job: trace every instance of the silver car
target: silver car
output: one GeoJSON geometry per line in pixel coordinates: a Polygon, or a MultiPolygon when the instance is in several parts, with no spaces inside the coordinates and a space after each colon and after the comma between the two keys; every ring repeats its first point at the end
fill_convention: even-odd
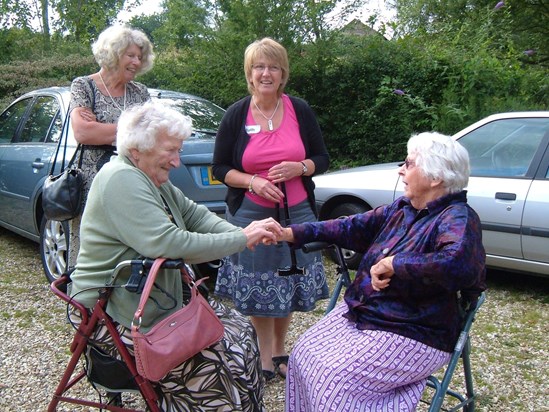
{"type": "MultiPolygon", "coordinates": [[[[50,171],[57,146],[62,133],[63,121],[66,116],[70,98],[69,87],[53,87],[33,91],[18,98],[0,114],[0,226],[40,243],[41,257],[47,279],[52,281],[65,271],[69,237],[67,222],[48,221],[43,215],[41,196],[43,182],[50,171]]],[[[170,180],[190,198],[219,214],[224,214],[226,187],[212,177],[211,164],[216,131],[224,113],[223,109],[204,99],[187,94],[163,90],[149,89],[151,96],[173,106],[193,119],[193,134],[185,143],[181,158],[181,166],[170,173],[170,180]]],[[[69,138],[70,158],[76,147],[71,127],[68,134],[69,138]]]]}
{"type": "MultiPolygon", "coordinates": [[[[487,254],[487,265],[494,268],[523,272],[549,277],[549,112],[517,112],[492,115],[477,122],[454,135],[470,154],[471,175],[467,189],[469,203],[478,213],[482,221],[483,241],[487,254]]],[[[396,162],[348,169],[315,177],[317,206],[322,220],[336,218],[366,211],[381,205],[390,203],[404,193],[398,170],[403,162],[396,162]]],[[[356,270],[362,256],[347,249],[344,253],[347,264],[356,270]]]]}

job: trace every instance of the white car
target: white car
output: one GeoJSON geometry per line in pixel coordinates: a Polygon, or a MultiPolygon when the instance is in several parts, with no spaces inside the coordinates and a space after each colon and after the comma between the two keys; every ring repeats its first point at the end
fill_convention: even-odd
{"type": "MultiPolygon", "coordinates": [[[[471,175],[467,189],[469,203],[478,213],[482,221],[483,241],[487,255],[487,266],[499,269],[524,272],[549,277],[549,112],[514,112],[492,115],[477,122],[454,135],[469,152],[471,167],[471,175]]],[[[381,205],[390,203],[404,193],[398,170],[403,161],[348,169],[314,177],[317,205],[321,221],[366,211],[381,205]]],[[[349,267],[356,269],[362,256],[346,249],[343,254],[349,267]]]]}

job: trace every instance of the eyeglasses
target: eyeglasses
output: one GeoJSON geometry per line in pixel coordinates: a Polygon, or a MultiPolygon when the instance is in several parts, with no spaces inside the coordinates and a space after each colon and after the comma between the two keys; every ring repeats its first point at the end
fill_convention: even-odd
{"type": "Polygon", "coordinates": [[[403,165],[405,169],[408,170],[416,166],[415,162],[411,160],[407,159],[405,159],[404,163],[400,166],[402,167],[403,165]]]}
{"type": "Polygon", "coordinates": [[[281,69],[281,67],[279,66],[274,65],[270,66],[262,64],[258,64],[256,65],[252,65],[252,69],[257,72],[262,73],[267,69],[270,73],[278,73],[281,69]]]}

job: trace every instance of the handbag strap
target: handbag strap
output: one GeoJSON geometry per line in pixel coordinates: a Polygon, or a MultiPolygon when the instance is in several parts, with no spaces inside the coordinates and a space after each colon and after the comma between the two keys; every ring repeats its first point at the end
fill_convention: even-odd
{"type": "MultiPolygon", "coordinates": [[[[159,271],[162,265],[166,260],[166,258],[156,258],[154,261],[149,271],[146,282],[141,295],[140,300],[132,321],[131,330],[137,330],[140,328],[145,306],[154,285],[158,271],[159,271]]],[[[186,271],[184,264],[181,269],[182,278],[191,288],[191,299],[199,293],[197,288],[205,279],[200,279],[195,282],[186,271]]]]}
{"type": "Polygon", "coordinates": [[[145,285],[142,292],[141,297],[132,322],[132,331],[134,328],[138,330],[141,324],[141,321],[144,310],[145,305],[148,299],[158,272],[161,266],[166,259],[164,258],[157,258],[153,263],[149,271],[145,285]],[[135,323],[136,319],[138,321],[137,326],[135,323]]]}

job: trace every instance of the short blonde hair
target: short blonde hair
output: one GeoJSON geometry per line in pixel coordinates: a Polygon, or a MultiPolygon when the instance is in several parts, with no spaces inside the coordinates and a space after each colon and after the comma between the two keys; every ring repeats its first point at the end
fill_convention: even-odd
{"type": "Polygon", "coordinates": [[[282,80],[278,92],[278,97],[282,94],[289,78],[290,71],[288,57],[286,49],[280,44],[271,38],[266,37],[260,40],[257,40],[248,46],[245,51],[244,58],[244,70],[249,92],[253,95],[255,91],[253,84],[250,80],[252,72],[252,67],[255,62],[262,58],[269,60],[281,67],[282,73],[282,80]]]}
{"type": "Polygon", "coordinates": [[[117,150],[120,155],[130,156],[131,149],[135,149],[141,152],[146,152],[150,150],[155,146],[158,135],[163,132],[182,141],[189,137],[192,132],[192,119],[166,104],[156,101],[151,100],[141,105],[134,106],[122,112],[117,125],[117,150]]]}
{"type": "Polygon", "coordinates": [[[143,74],[150,70],[153,66],[155,56],[153,50],[153,45],[146,35],[140,30],[121,25],[115,25],[109,27],[102,32],[92,46],[92,51],[95,59],[99,66],[110,70],[115,69],[119,62],[120,58],[131,45],[136,45],[141,49],[142,57],[142,64],[137,74],[143,74]]]}

